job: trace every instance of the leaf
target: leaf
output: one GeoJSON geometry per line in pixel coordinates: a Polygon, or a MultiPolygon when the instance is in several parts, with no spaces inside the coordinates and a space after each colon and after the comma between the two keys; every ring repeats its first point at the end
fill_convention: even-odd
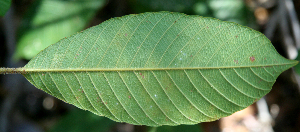
{"type": "MultiPolygon", "coordinates": [[[[152,1],[146,0],[130,0],[130,3],[133,8],[136,12],[156,11],[160,11],[164,10],[166,11],[183,12],[192,12],[192,8],[191,7],[198,1],[194,0],[183,0],[185,1],[179,0],[170,0],[166,1],[158,0],[150,0],[152,1]]],[[[204,0],[199,0],[202,1],[204,0]]]]}
{"type": "Polygon", "coordinates": [[[249,28],[230,22],[225,22],[215,19],[196,16],[190,16],[178,13],[162,12],[132,15],[111,19],[99,25],[61,40],[42,51],[29,62],[24,68],[10,69],[1,69],[2,73],[22,73],[34,86],[66,102],[85,110],[88,110],[98,115],[105,116],[117,122],[124,122],[139,125],[157,126],[164,125],[194,124],[216,120],[243,109],[267,94],[281,72],[297,64],[299,62],[286,59],[278,54],[268,39],[262,34],[249,28]]]}
{"type": "Polygon", "coordinates": [[[11,0],[0,0],[0,16],[4,16],[10,7],[11,3],[11,0]]]}
{"type": "MultiPolygon", "coordinates": [[[[294,68],[297,74],[300,75],[300,65],[296,65],[294,68]]],[[[297,58],[294,60],[300,61],[300,57],[298,53],[298,55],[297,58]]],[[[298,52],[299,53],[299,49],[298,52]]]]}
{"type": "Polygon", "coordinates": [[[171,126],[162,126],[157,128],[156,131],[157,132],[183,132],[188,130],[190,132],[203,132],[203,131],[199,125],[197,124],[195,125],[187,125],[171,126]]]}
{"type": "MultiPolygon", "coordinates": [[[[252,24],[252,25],[254,24],[250,22],[253,22],[254,17],[253,15],[254,13],[249,11],[249,10],[243,1],[223,1],[207,0],[207,5],[210,10],[211,13],[212,11],[212,16],[217,18],[221,20],[229,21],[244,25],[248,24],[248,25],[252,24]]],[[[201,12],[197,12],[197,14],[201,15],[201,12]]],[[[195,6],[195,11],[197,11],[197,6],[196,8],[195,6]]],[[[198,8],[202,8],[200,7],[198,7],[198,8]]]]}
{"type": "Polygon", "coordinates": [[[235,22],[242,25],[248,25],[252,27],[256,26],[255,25],[255,21],[253,21],[254,17],[253,12],[249,10],[243,1],[231,0],[177,0],[130,0],[129,4],[132,6],[135,12],[141,12],[162,11],[183,12],[189,14],[195,14],[207,17],[213,17],[217,18],[221,20],[235,22]]]}
{"type": "Polygon", "coordinates": [[[88,130],[90,132],[99,132],[100,129],[102,132],[108,131],[116,122],[114,122],[104,117],[100,117],[87,111],[85,111],[78,109],[74,109],[66,115],[60,119],[58,123],[57,123],[51,128],[50,132],[61,132],[65,131],[70,132],[81,132],[86,131],[88,130]]]}
{"type": "Polygon", "coordinates": [[[17,47],[16,52],[14,56],[15,59],[22,59],[20,58],[31,59],[42,50],[52,44],[60,40],[61,38],[69,36],[84,29],[100,7],[104,6],[105,0],[37,0],[31,7],[26,15],[23,19],[21,25],[19,29],[17,47]]]}

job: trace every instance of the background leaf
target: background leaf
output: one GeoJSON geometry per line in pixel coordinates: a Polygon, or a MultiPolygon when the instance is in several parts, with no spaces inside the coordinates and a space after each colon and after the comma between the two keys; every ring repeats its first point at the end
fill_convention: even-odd
{"type": "MultiPolygon", "coordinates": [[[[299,75],[300,75],[300,66],[298,65],[296,65],[295,68],[296,73],[299,75]]],[[[300,57],[299,54],[295,60],[300,61],[300,57]]]]}
{"type": "Polygon", "coordinates": [[[241,0],[222,0],[224,1],[216,0],[183,0],[185,1],[179,0],[167,0],[169,1],[154,0],[148,1],[150,0],[131,0],[131,5],[135,11],[141,13],[145,12],[158,11],[167,11],[180,12],[190,14],[196,14],[201,16],[218,18],[218,19],[226,21],[230,21],[235,22],[242,25],[246,25],[251,27],[255,27],[253,21],[254,17],[249,10],[244,4],[245,3],[241,0]]]}
{"type": "Polygon", "coordinates": [[[11,3],[11,0],[0,0],[0,16],[4,16],[10,7],[11,3]]]}
{"type": "Polygon", "coordinates": [[[16,48],[15,59],[23,58],[28,60],[35,56],[39,52],[45,48],[61,39],[61,38],[69,36],[75,33],[84,29],[95,14],[97,10],[105,4],[105,0],[37,0],[32,6],[29,10],[28,14],[26,14],[19,29],[17,49],[16,48]]]}
{"type": "MultiPolygon", "coordinates": [[[[171,126],[163,126],[156,128],[156,131],[154,132],[181,132],[185,131],[194,132],[202,132],[202,130],[198,124],[194,125],[187,125],[171,126]]],[[[148,132],[150,132],[149,130],[148,132]]]]}
{"type": "Polygon", "coordinates": [[[104,117],[100,117],[90,112],[78,109],[75,109],[71,111],[61,119],[60,120],[50,131],[51,132],[61,132],[65,131],[74,132],[82,132],[87,130],[90,132],[100,132],[98,131],[104,132],[109,130],[116,122],[115,122],[104,117]]]}
{"type": "Polygon", "coordinates": [[[109,118],[116,121],[140,125],[158,126],[163,125],[196,124],[200,122],[212,121],[231,114],[245,108],[269,92],[278,75],[283,71],[297,64],[297,61],[288,60],[279,55],[266,37],[257,31],[229,22],[223,22],[215,19],[196,16],[189,16],[177,13],[161,12],[157,13],[147,13],[136,15],[130,15],[119,18],[115,18],[64,39],[50,46],[41,52],[24,67],[27,74],[23,74],[32,84],[50,94],[66,102],[73,104],[78,107],[109,118]]]}

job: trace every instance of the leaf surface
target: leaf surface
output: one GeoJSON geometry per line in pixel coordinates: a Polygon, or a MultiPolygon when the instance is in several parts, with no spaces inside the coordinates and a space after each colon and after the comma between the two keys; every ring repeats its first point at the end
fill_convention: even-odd
{"type": "Polygon", "coordinates": [[[67,38],[65,38],[43,50],[24,67],[26,74],[23,74],[30,82],[38,88],[62,100],[78,107],[119,122],[125,122],[137,125],[159,126],[164,125],[195,124],[202,122],[213,121],[245,108],[262,97],[269,92],[280,73],[297,64],[297,61],[287,60],[278,54],[268,39],[262,34],[249,28],[230,22],[224,22],[216,19],[185,15],[179,13],[159,12],[125,16],[118,18],[114,18],[67,38]]]}

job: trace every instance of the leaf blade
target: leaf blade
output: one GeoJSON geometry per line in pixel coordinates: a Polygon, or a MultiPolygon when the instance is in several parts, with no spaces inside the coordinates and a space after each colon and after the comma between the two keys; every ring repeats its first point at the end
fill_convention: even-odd
{"type": "Polygon", "coordinates": [[[167,12],[159,12],[125,16],[109,20],[99,25],[64,39],[42,51],[27,64],[24,68],[26,72],[25,77],[37,87],[67,102],[74,104],[80,108],[88,110],[96,114],[105,116],[115,121],[141,125],[157,126],[162,125],[196,124],[200,122],[215,120],[245,108],[269,92],[278,75],[285,70],[297,64],[297,62],[285,59],[278,54],[267,38],[257,31],[232,23],[224,22],[214,19],[167,12]]]}

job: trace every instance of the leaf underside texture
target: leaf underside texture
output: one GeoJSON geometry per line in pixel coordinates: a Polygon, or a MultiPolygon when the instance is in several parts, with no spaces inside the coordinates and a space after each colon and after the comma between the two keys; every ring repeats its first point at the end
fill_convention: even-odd
{"type": "Polygon", "coordinates": [[[27,74],[23,74],[30,82],[38,88],[66,102],[74,105],[82,109],[88,110],[98,115],[105,116],[115,121],[141,125],[155,126],[166,125],[195,124],[202,122],[213,121],[231,114],[247,107],[268,93],[281,72],[297,64],[296,61],[288,60],[279,55],[270,42],[264,35],[252,29],[229,22],[225,22],[215,19],[168,12],[157,12],[132,15],[111,19],[72,36],[65,38],[43,50],[24,67],[27,74]]]}

